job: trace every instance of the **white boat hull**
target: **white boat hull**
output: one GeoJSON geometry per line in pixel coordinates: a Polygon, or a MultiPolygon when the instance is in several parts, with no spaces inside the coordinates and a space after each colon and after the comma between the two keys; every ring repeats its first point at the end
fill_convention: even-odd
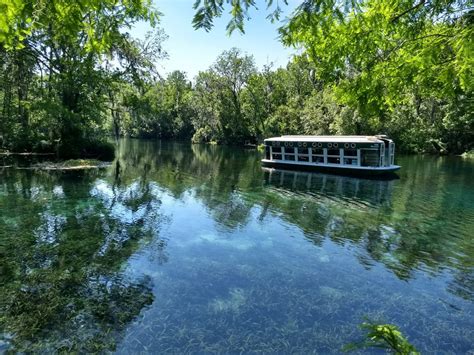
{"type": "Polygon", "coordinates": [[[329,172],[348,175],[374,175],[378,176],[383,175],[389,175],[400,169],[401,167],[397,165],[393,165],[381,167],[357,166],[352,165],[330,164],[317,164],[309,162],[290,161],[262,159],[261,161],[263,166],[269,167],[298,170],[310,170],[314,171],[329,172]]]}

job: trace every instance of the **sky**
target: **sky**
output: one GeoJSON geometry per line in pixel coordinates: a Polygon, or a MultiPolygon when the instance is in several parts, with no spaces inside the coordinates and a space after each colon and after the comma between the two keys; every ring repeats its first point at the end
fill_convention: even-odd
{"type": "MultiPolygon", "coordinates": [[[[264,65],[273,62],[275,68],[285,66],[295,51],[294,49],[284,47],[278,39],[277,29],[279,26],[277,22],[273,24],[266,18],[268,14],[264,0],[256,0],[259,10],[252,9],[250,12],[251,20],[245,23],[245,34],[241,34],[236,30],[231,36],[227,35],[226,28],[230,15],[226,14],[215,20],[213,29],[209,32],[202,30],[193,30],[192,19],[195,11],[192,6],[195,0],[154,0],[154,6],[163,14],[159,25],[169,37],[162,46],[169,55],[168,59],[158,62],[159,73],[164,76],[168,73],[175,70],[185,71],[189,79],[193,79],[199,72],[208,69],[214,62],[220,53],[233,47],[240,48],[245,54],[253,55],[259,70],[264,65]]],[[[148,24],[140,23],[134,27],[131,33],[134,37],[142,38],[150,28],[148,24]]],[[[291,0],[288,6],[282,5],[283,12],[282,19],[296,7],[299,1],[291,0]]]]}

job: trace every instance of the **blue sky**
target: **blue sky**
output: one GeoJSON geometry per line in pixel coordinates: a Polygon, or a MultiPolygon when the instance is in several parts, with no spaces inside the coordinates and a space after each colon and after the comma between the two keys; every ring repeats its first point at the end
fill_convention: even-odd
{"type": "MultiPolygon", "coordinates": [[[[265,64],[272,62],[277,66],[285,66],[295,49],[286,48],[279,42],[277,30],[279,26],[277,22],[273,24],[265,18],[268,14],[263,0],[256,0],[260,10],[252,10],[250,14],[252,18],[245,25],[245,34],[241,34],[236,31],[229,37],[226,32],[226,26],[230,17],[226,13],[222,18],[216,19],[214,28],[209,32],[202,30],[194,30],[191,23],[194,13],[192,6],[195,0],[154,0],[155,6],[162,14],[160,25],[169,37],[164,44],[164,49],[169,53],[169,58],[157,64],[162,75],[175,70],[181,70],[186,72],[191,80],[199,71],[206,70],[211,65],[222,51],[233,47],[237,47],[254,56],[256,64],[260,68],[265,64]]],[[[147,24],[136,25],[131,34],[140,38],[149,29],[147,24]]],[[[282,18],[290,13],[295,8],[299,1],[291,0],[288,6],[281,5],[285,12],[282,18]]]]}

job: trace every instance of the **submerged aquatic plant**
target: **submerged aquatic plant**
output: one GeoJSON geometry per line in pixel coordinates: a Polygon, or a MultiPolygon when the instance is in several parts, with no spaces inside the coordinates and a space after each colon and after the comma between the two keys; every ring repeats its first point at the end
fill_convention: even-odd
{"type": "Polygon", "coordinates": [[[363,322],[360,327],[367,331],[366,338],[364,341],[357,343],[352,343],[346,346],[343,350],[350,351],[359,349],[374,348],[378,348],[385,349],[389,352],[402,355],[416,355],[421,353],[406,339],[397,326],[390,324],[378,324],[371,322],[363,322]]]}
{"type": "Polygon", "coordinates": [[[243,289],[237,288],[233,288],[229,293],[229,297],[225,298],[221,298],[215,299],[210,303],[210,306],[214,312],[223,312],[227,311],[236,312],[245,304],[247,298],[243,289]]]}

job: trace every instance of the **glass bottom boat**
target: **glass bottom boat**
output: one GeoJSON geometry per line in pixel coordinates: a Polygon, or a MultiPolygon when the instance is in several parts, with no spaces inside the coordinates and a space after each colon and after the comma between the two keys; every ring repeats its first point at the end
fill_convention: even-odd
{"type": "Polygon", "coordinates": [[[261,160],[263,165],[269,167],[299,170],[310,170],[353,175],[391,175],[401,167],[394,164],[395,143],[385,136],[378,135],[376,136],[284,136],[265,139],[265,158],[261,160]]]}

